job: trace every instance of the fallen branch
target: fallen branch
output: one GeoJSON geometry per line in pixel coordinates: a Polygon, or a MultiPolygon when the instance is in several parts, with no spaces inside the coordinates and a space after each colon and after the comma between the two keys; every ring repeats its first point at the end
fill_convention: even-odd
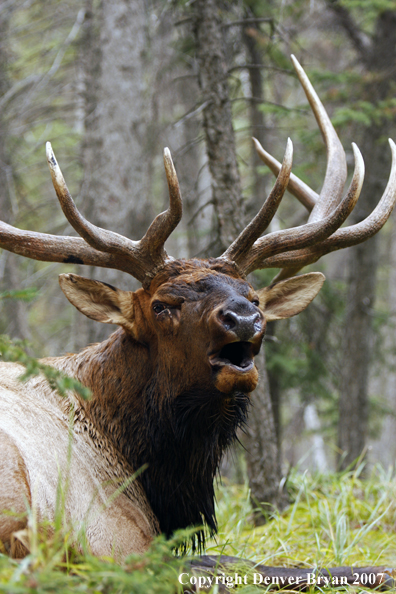
{"type": "Polygon", "coordinates": [[[268,590],[293,590],[304,591],[313,586],[320,587],[326,587],[347,585],[363,587],[367,589],[378,589],[383,590],[394,589],[396,584],[396,569],[384,566],[374,567],[339,567],[323,569],[315,568],[292,568],[272,567],[256,564],[247,560],[221,555],[223,556],[202,556],[189,561],[184,573],[180,574],[179,581],[183,586],[183,592],[193,592],[206,591],[214,585],[218,585],[218,591],[226,593],[234,590],[237,585],[249,584],[260,585],[268,590]]]}

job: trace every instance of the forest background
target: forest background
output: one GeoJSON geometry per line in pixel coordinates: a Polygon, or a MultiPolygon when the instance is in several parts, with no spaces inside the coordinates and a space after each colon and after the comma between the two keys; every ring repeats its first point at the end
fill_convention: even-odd
{"type": "MultiPolygon", "coordinates": [[[[174,257],[217,256],[260,208],[274,180],[254,153],[251,137],[256,136],[268,151],[281,160],[288,135],[296,146],[293,171],[318,192],[323,181],[327,158],[323,142],[291,65],[290,54],[294,52],[306,70],[331,117],[347,153],[348,165],[354,166],[350,141],[358,143],[366,163],[366,179],[353,222],[361,220],[377,203],[385,187],[391,166],[387,137],[396,138],[396,2],[384,0],[237,1],[91,0],[0,0],[0,211],[2,220],[13,225],[47,233],[73,235],[56,200],[45,160],[44,143],[50,139],[78,208],[93,223],[139,240],[155,214],[166,208],[168,197],[162,161],[163,146],[171,147],[184,199],[184,217],[167,248],[174,257]]],[[[323,271],[328,279],[318,299],[299,317],[271,325],[259,363],[262,382],[252,397],[253,411],[241,448],[225,461],[221,472],[228,481],[249,482],[252,502],[262,510],[266,506],[282,508],[288,503],[287,476],[291,468],[329,471],[350,468],[364,460],[368,469],[378,463],[393,467],[396,451],[396,348],[395,337],[396,289],[396,223],[394,214],[382,232],[365,244],[328,255],[309,269],[323,271]]],[[[87,320],[67,302],[58,287],[57,274],[72,271],[108,282],[124,289],[136,289],[138,283],[117,271],[35,262],[3,251],[0,256],[0,333],[27,341],[29,352],[36,357],[73,351],[104,338],[111,328],[87,320]]],[[[303,208],[291,195],[286,195],[270,230],[299,225],[307,219],[303,208]]],[[[262,270],[251,279],[257,287],[269,283],[275,272],[262,270]]]]}

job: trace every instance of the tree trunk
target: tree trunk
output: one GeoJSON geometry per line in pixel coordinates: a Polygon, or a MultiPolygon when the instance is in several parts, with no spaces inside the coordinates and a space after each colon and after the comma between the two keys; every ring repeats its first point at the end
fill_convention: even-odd
{"type": "MultiPolygon", "coordinates": [[[[257,42],[253,32],[258,30],[254,25],[249,25],[249,28],[244,27],[242,38],[247,51],[247,58],[249,63],[256,67],[248,68],[251,98],[259,99],[264,104],[264,94],[262,70],[256,66],[264,66],[262,55],[257,46],[257,42]]],[[[254,216],[262,206],[267,194],[267,188],[266,177],[259,172],[259,167],[262,163],[252,143],[251,155],[253,167],[254,188],[252,201],[252,215],[254,216]]],[[[263,111],[259,107],[259,103],[256,101],[250,101],[249,109],[250,115],[251,135],[259,140],[260,144],[268,146],[265,142],[265,123],[263,111]]],[[[250,11],[246,15],[246,17],[258,16],[250,11]]]]}
{"type": "MultiPolygon", "coordinates": [[[[177,172],[183,199],[183,216],[178,228],[178,236],[182,230],[185,239],[182,250],[170,250],[173,255],[177,254],[183,257],[193,258],[204,252],[212,223],[213,209],[211,205],[210,178],[207,168],[204,166],[206,159],[202,145],[198,140],[201,127],[198,114],[191,117],[191,109],[194,109],[194,100],[199,95],[198,83],[192,67],[189,71],[188,85],[184,76],[172,84],[172,94],[169,101],[175,104],[175,94],[178,99],[178,107],[181,105],[186,116],[181,118],[174,127],[176,137],[177,153],[177,172]]],[[[180,70],[175,67],[173,77],[177,76],[180,70]]],[[[176,243],[180,245],[180,240],[176,243]]]]}
{"type": "Polygon", "coordinates": [[[281,484],[281,472],[279,450],[270,395],[269,385],[265,362],[264,347],[256,358],[256,362],[260,375],[260,383],[252,395],[252,408],[243,442],[245,448],[251,498],[254,511],[254,521],[257,526],[266,522],[270,513],[275,509],[283,510],[288,502],[288,497],[281,484]]]}
{"type": "MultiPolygon", "coordinates": [[[[149,176],[150,172],[152,125],[151,100],[153,89],[149,87],[150,77],[150,60],[145,7],[144,0],[138,0],[132,3],[127,0],[109,0],[94,8],[92,0],[88,0],[86,6],[86,18],[81,46],[82,68],[84,73],[85,135],[82,151],[84,177],[81,189],[81,208],[87,218],[100,227],[107,228],[132,239],[141,239],[152,219],[152,209],[149,199],[149,176]]],[[[103,340],[113,328],[81,319],[78,314],[75,347],[79,348],[89,342],[103,340]]],[[[132,290],[138,287],[137,282],[117,270],[91,270],[92,276],[119,287],[132,290]]]]}
{"type": "MultiPolygon", "coordinates": [[[[343,349],[343,368],[341,372],[341,390],[339,406],[339,428],[338,432],[339,460],[339,467],[344,470],[363,454],[367,439],[368,411],[368,383],[373,337],[373,328],[372,323],[376,284],[376,274],[379,263],[378,236],[350,250],[349,261],[347,308],[344,326],[345,330],[343,349]]],[[[376,31],[369,53],[365,53],[365,65],[368,71],[377,74],[367,82],[365,90],[366,100],[376,104],[386,99],[395,80],[393,65],[396,59],[396,12],[387,11],[380,14],[377,20],[376,31]]],[[[364,132],[360,147],[365,158],[367,171],[362,196],[356,209],[356,220],[361,220],[373,210],[383,192],[389,172],[389,166],[385,159],[386,147],[384,140],[389,133],[389,120],[382,119],[368,127],[364,132]]]]}
{"type": "Polygon", "coordinates": [[[396,336],[395,334],[396,324],[396,220],[394,216],[391,224],[393,224],[391,236],[389,239],[389,264],[387,295],[387,306],[389,313],[386,326],[383,331],[383,350],[386,354],[385,365],[381,361],[381,373],[378,379],[380,393],[384,395],[387,407],[392,413],[386,415],[381,430],[381,434],[374,442],[373,447],[373,451],[375,459],[380,461],[385,468],[389,468],[394,466],[396,454],[396,443],[395,439],[396,431],[396,419],[395,415],[396,407],[396,336]]]}
{"type": "MultiPolygon", "coordinates": [[[[277,373],[269,370],[267,371],[268,377],[269,393],[270,393],[272,413],[278,451],[279,466],[281,461],[281,409],[282,397],[280,383],[277,373]]],[[[271,343],[270,348],[277,348],[275,341],[276,322],[274,321],[267,324],[266,332],[266,336],[274,337],[274,342],[271,343]]]]}
{"type": "MultiPolygon", "coordinates": [[[[203,122],[209,167],[212,178],[212,198],[217,221],[217,232],[216,245],[219,252],[225,251],[243,227],[244,212],[237,161],[228,84],[227,80],[228,72],[221,23],[221,10],[216,0],[197,0],[194,4],[194,29],[202,104],[205,106],[203,110],[203,122]]],[[[215,255],[212,248],[211,255],[215,255]]]]}
{"type": "MultiPolygon", "coordinates": [[[[13,172],[10,154],[7,148],[7,143],[9,139],[9,126],[6,109],[0,112],[0,211],[5,222],[11,224],[15,224],[13,213],[13,202],[12,197],[14,184],[13,179],[13,172]]],[[[31,336],[28,328],[26,307],[24,302],[7,298],[0,302],[2,322],[0,331],[6,333],[15,338],[27,339],[31,336]]],[[[4,96],[9,87],[9,77],[8,73],[9,55],[8,41],[9,23],[12,7],[0,2],[1,17],[0,22],[0,97],[4,96]]],[[[4,250],[0,259],[1,276],[0,281],[0,292],[16,290],[21,288],[19,269],[20,257],[4,250]]]]}

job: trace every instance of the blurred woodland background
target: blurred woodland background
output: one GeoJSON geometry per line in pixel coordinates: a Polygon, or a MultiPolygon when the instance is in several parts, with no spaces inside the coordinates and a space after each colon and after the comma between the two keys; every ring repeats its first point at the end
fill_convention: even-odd
{"type": "MultiPolygon", "coordinates": [[[[324,145],[288,56],[293,52],[305,68],[334,123],[353,169],[351,141],[358,143],[366,163],[366,180],[352,222],[363,219],[376,205],[387,183],[390,167],[389,137],[396,139],[396,1],[381,0],[228,0],[0,0],[0,212],[2,220],[19,227],[54,234],[73,235],[56,199],[45,158],[45,141],[50,140],[80,212],[95,224],[139,240],[155,214],[166,208],[168,197],[162,159],[163,147],[170,146],[184,198],[184,218],[166,249],[175,257],[217,256],[257,212],[273,184],[273,177],[255,154],[251,139],[253,135],[280,161],[289,135],[295,146],[293,171],[319,192],[327,165],[324,145]]],[[[291,465],[320,471],[344,469],[364,459],[369,464],[393,465],[396,453],[396,219],[394,214],[378,236],[354,248],[330,254],[309,269],[324,271],[328,280],[318,298],[300,316],[270,325],[259,363],[262,382],[252,397],[253,406],[246,434],[240,437],[244,446],[224,463],[223,474],[233,481],[248,478],[254,503],[283,507],[287,501],[286,476],[291,465]]],[[[58,287],[57,274],[72,271],[130,289],[138,288],[135,280],[117,271],[39,263],[3,251],[0,255],[0,333],[28,341],[30,353],[39,356],[73,351],[104,338],[111,328],[86,319],[68,303],[58,287]]],[[[307,220],[302,204],[287,193],[270,230],[297,225],[307,220]]],[[[269,283],[277,271],[260,271],[251,280],[257,287],[269,283]]]]}

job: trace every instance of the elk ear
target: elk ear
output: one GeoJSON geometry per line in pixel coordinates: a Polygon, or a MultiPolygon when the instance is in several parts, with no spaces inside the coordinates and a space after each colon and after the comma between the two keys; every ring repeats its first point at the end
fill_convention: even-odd
{"type": "Polygon", "coordinates": [[[98,281],[89,279],[73,274],[60,274],[59,281],[62,290],[67,298],[81,313],[94,320],[104,323],[111,323],[131,328],[133,323],[133,304],[130,292],[120,290],[108,284],[98,281]]]}
{"type": "Polygon", "coordinates": [[[314,298],[322,287],[325,277],[322,273],[315,272],[302,275],[281,281],[258,291],[260,306],[264,313],[266,320],[270,321],[292,317],[305,309],[314,298]]]}

